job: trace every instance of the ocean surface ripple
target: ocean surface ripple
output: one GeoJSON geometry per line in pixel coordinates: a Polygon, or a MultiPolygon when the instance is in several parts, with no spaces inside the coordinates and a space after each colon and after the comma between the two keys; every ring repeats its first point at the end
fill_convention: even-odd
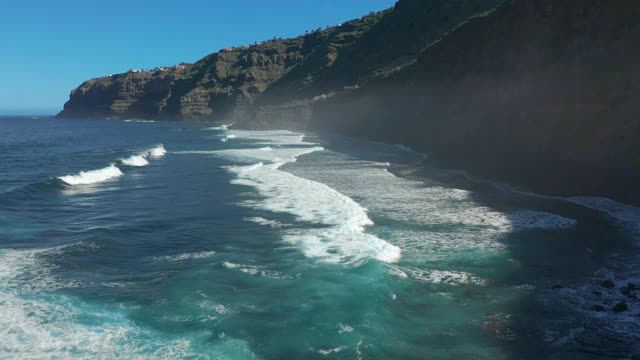
{"type": "Polygon", "coordinates": [[[539,196],[433,166],[429,157],[401,145],[285,131],[250,131],[234,129],[233,125],[159,122],[2,118],[0,124],[5,135],[0,141],[0,288],[0,358],[15,359],[325,359],[575,359],[626,359],[640,353],[638,269],[640,209],[608,199],[539,196]]]}

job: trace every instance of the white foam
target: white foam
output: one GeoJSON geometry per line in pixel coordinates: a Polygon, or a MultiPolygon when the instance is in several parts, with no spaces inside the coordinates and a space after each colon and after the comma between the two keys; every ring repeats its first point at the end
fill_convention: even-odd
{"type": "Polygon", "coordinates": [[[162,144],[158,146],[129,157],[125,159],[120,160],[123,165],[135,167],[141,167],[149,165],[148,158],[158,158],[162,157],[166,154],[166,150],[162,144]]]}
{"type": "Polygon", "coordinates": [[[486,280],[477,277],[467,272],[458,271],[436,270],[423,270],[415,268],[409,268],[408,271],[412,277],[419,281],[435,284],[458,285],[456,286],[474,284],[483,286],[487,284],[486,280]]]}
{"type": "Polygon", "coordinates": [[[305,135],[303,134],[285,130],[259,131],[229,130],[227,133],[236,137],[253,141],[257,144],[272,145],[300,145],[311,146],[317,144],[306,142],[304,140],[305,135]]]}
{"type": "Polygon", "coordinates": [[[5,250],[1,253],[0,268],[0,346],[0,358],[51,359],[86,358],[171,359],[195,356],[187,340],[160,340],[157,334],[141,329],[126,318],[125,313],[115,306],[98,308],[61,293],[50,294],[46,292],[60,288],[59,284],[50,273],[52,266],[41,260],[41,256],[63,251],[65,246],[40,250],[5,250]]]}
{"type": "Polygon", "coordinates": [[[640,208],[615,201],[607,198],[589,197],[572,197],[567,199],[574,203],[596,210],[603,212],[622,223],[632,231],[636,235],[640,234],[640,208]]]}
{"type": "Polygon", "coordinates": [[[70,175],[59,177],[59,179],[66,183],[70,185],[82,185],[93,184],[103,182],[108,180],[114,178],[124,175],[120,169],[113,164],[101,169],[88,171],[82,171],[76,175],[70,175]]]}
{"type": "Polygon", "coordinates": [[[148,154],[148,156],[156,158],[163,157],[165,154],[166,156],[166,150],[162,144],[147,151],[146,154],[148,154]]]}
{"type": "Polygon", "coordinates": [[[328,349],[320,349],[316,350],[312,349],[311,350],[320,354],[324,356],[327,356],[336,353],[338,353],[348,348],[344,346],[340,347],[339,347],[328,349]]]}
{"type": "Polygon", "coordinates": [[[223,125],[216,127],[211,127],[203,129],[204,130],[228,130],[228,128],[233,124],[223,124],[223,125]]]}
{"type": "Polygon", "coordinates": [[[226,158],[234,161],[252,164],[259,162],[284,163],[295,162],[298,157],[315,152],[324,150],[324,147],[314,146],[313,147],[303,148],[282,148],[272,149],[269,151],[262,150],[261,148],[237,149],[231,149],[205,152],[208,154],[226,158]]]}
{"type": "Polygon", "coordinates": [[[544,212],[523,210],[511,213],[509,217],[511,229],[515,231],[520,230],[531,230],[535,229],[548,230],[555,230],[571,228],[577,224],[576,220],[567,218],[557,215],[544,212]]]}
{"type": "Polygon", "coordinates": [[[222,315],[229,314],[231,311],[226,307],[224,305],[215,303],[211,301],[205,300],[206,301],[201,301],[199,304],[200,307],[205,309],[214,311],[219,314],[222,315]]]}
{"type": "Polygon", "coordinates": [[[123,165],[137,167],[142,167],[150,164],[149,163],[148,160],[142,155],[133,155],[128,158],[124,159],[121,161],[123,165]]]}
{"type": "Polygon", "coordinates": [[[414,150],[411,148],[405,145],[399,144],[394,145],[396,148],[405,152],[411,153],[417,155],[422,158],[425,159],[429,158],[427,157],[429,156],[425,154],[414,150]]]}
{"type": "Polygon", "coordinates": [[[248,217],[243,219],[243,220],[257,224],[265,226],[269,226],[273,228],[280,228],[287,227],[288,225],[274,220],[270,220],[262,217],[248,217]]]}
{"type": "Polygon", "coordinates": [[[212,257],[216,255],[216,251],[209,251],[205,252],[186,253],[175,255],[156,257],[152,258],[155,260],[161,260],[169,262],[173,262],[194,259],[203,259],[212,257]]]}
{"type": "Polygon", "coordinates": [[[157,121],[153,120],[141,120],[127,119],[122,121],[127,122],[144,123],[154,123],[157,121]]]}
{"type": "Polygon", "coordinates": [[[324,225],[325,227],[317,229],[292,230],[283,235],[286,241],[298,246],[306,256],[320,258],[328,262],[356,262],[370,257],[386,262],[394,262],[400,259],[401,249],[365,232],[365,227],[373,224],[362,207],[350,198],[321,183],[301,178],[278,169],[285,163],[274,163],[266,165],[260,164],[248,166],[236,166],[228,169],[238,177],[232,183],[254,187],[267,200],[256,202],[248,202],[248,205],[277,213],[288,213],[294,215],[298,221],[324,225]]]}
{"type": "Polygon", "coordinates": [[[341,334],[345,333],[349,333],[353,332],[354,328],[347,324],[344,324],[340,323],[339,326],[340,329],[339,329],[338,333],[341,334]]]}
{"type": "Polygon", "coordinates": [[[357,198],[359,203],[379,216],[408,225],[404,227],[387,227],[394,242],[402,248],[403,252],[422,261],[430,261],[472,252],[485,258],[496,256],[504,250],[504,243],[498,239],[505,234],[516,231],[547,230],[555,230],[567,228],[575,225],[575,220],[548,213],[518,210],[511,212],[499,211],[476,202],[470,191],[428,184],[418,181],[395,176],[387,171],[385,163],[362,161],[354,161],[353,157],[337,153],[330,153],[312,165],[300,164],[291,170],[296,175],[323,183],[352,198],[357,198]]]}
{"type": "Polygon", "coordinates": [[[215,152],[215,155],[242,162],[262,161],[251,165],[231,166],[226,168],[237,177],[231,181],[235,184],[253,187],[263,196],[265,200],[244,202],[248,206],[278,213],[287,213],[293,215],[297,221],[320,225],[321,227],[298,229],[287,229],[283,234],[283,240],[296,246],[307,256],[333,263],[345,262],[354,263],[370,258],[386,262],[397,262],[402,254],[400,248],[365,232],[365,228],[373,223],[367,215],[367,210],[350,198],[322,183],[302,178],[281,170],[282,165],[296,161],[302,155],[324,150],[315,144],[304,142],[304,135],[285,131],[253,132],[239,131],[234,133],[241,137],[268,144],[277,144],[282,146],[266,152],[255,148],[243,149],[233,149],[215,152]]]}
{"type": "Polygon", "coordinates": [[[620,344],[637,344],[640,339],[640,323],[637,316],[640,312],[640,303],[622,294],[620,290],[630,283],[638,284],[640,280],[640,273],[636,254],[612,255],[608,260],[610,268],[603,268],[597,271],[593,277],[585,279],[571,286],[560,289],[548,289],[554,294],[545,298],[546,305],[553,308],[561,308],[570,309],[573,313],[571,317],[565,321],[558,321],[552,328],[547,330],[545,341],[555,345],[561,345],[574,341],[581,336],[581,328],[572,329],[576,319],[589,328],[602,328],[608,337],[615,338],[620,344]],[[625,302],[628,307],[627,311],[617,313],[613,311],[613,307],[620,302],[625,302]],[[606,288],[601,285],[604,280],[612,281],[615,285],[611,288],[606,288]],[[604,311],[595,311],[593,308],[598,305],[604,307],[604,311]]]}
{"type": "Polygon", "coordinates": [[[223,137],[220,141],[223,142],[228,142],[230,140],[237,138],[237,136],[233,134],[229,134],[231,135],[227,135],[223,137]]]}
{"type": "Polygon", "coordinates": [[[289,277],[280,273],[276,271],[270,270],[263,266],[247,265],[237,264],[225,261],[223,262],[223,266],[228,269],[236,269],[246,274],[254,276],[265,277],[275,279],[289,279],[289,277]]]}

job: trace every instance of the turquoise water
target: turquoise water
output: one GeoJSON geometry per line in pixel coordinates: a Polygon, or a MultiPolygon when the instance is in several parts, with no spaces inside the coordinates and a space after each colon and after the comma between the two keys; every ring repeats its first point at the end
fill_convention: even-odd
{"type": "Polygon", "coordinates": [[[197,359],[593,359],[626,358],[639,351],[638,301],[619,293],[619,287],[638,280],[638,209],[604,199],[582,198],[567,199],[536,196],[432,166],[428,157],[403,147],[344,138],[282,131],[258,132],[234,130],[216,124],[3,118],[0,122],[0,287],[0,358],[197,359]],[[610,308],[623,299],[629,305],[627,312],[615,313],[610,308]],[[608,290],[599,284],[610,278],[617,287],[608,290]],[[602,313],[592,310],[598,303],[606,308],[602,313]]]}

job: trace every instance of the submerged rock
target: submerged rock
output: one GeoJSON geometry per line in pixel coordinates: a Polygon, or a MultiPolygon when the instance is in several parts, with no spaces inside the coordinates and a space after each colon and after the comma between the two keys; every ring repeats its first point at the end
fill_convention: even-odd
{"type": "Polygon", "coordinates": [[[618,313],[624,312],[628,310],[628,306],[625,302],[621,302],[617,304],[611,309],[615,312],[618,313]]]}
{"type": "Polygon", "coordinates": [[[603,280],[600,285],[605,288],[610,289],[615,288],[615,283],[613,281],[609,280],[603,280]]]}
{"type": "Polygon", "coordinates": [[[605,311],[605,307],[602,305],[595,305],[591,308],[595,311],[598,312],[603,312],[605,311]]]}
{"type": "Polygon", "coordinates": [[[629,283],[628,285],[621,288],[619,289],[620,293],[632,299],[637,299],[637,297],[635,293],[634,292],[636,289],[636,285],[632,283],[629,283]]]}

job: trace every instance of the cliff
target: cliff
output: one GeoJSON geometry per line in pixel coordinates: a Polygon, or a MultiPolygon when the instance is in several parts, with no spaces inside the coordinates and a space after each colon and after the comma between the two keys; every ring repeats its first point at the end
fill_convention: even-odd
{"type": "Polygon", "coordinates": [[[634,101],[640,93],[640,75],[635,64],[640,60],[640,51],[634,44],[640,33],[640,5],[632,0],[611,1],[599,0],[507,0],[493,12],[472,18],[423,51],[415,64],[391,76],[352,93],[330,99],[316,107],[312,124],[317,128],[407,144],[430,153],[445,166],[466,169],[477,175],[506,181],[548,194],[605,196],[640,204],[640,190],[635,185],[640,179],[640,144],[635,139],[640,133],[640,119],[634,101]]]}
{"type": "MultiPolygon", "coordinates": [[[[315,97],[344,90],[384,76],[394,69],[414,62],[421,49],[439,38],[447,31],[473,14],[495,7],[500,0],[401,0],[393,8],[322,30],[318,29],[293,39],[275,39],[251,46],[225,49],[207,56],[194,64],[148,71],[137,71],[89,80],[73,90],[59,117],[141,118],[154,119],[228,121],[252,119],[256,116],[266,126],[272,126],[270,115],[283,112],[279,109],[294,109],[297,105],[309,103],[315,97]]],[[[307,125],[287,120],[286,124],[300,128],[307,125]]],[[[305,111],[303,106],[294,112],[305,111]]]]}
{"type": "Polygon", "coordinates": [[[640,144],[634,139],[640,132],[640,121],[632,101],[640,91],[640,76],[636,68],[640,55],[634,40],[640,35],[640,6],[633,0],[400,0],[392,9],[294,39],[276,40],[248,47],[221,51],[180,69],[125,74],[91,80],[74,90],[60,117],[134,117],[191,120],[237,121],[237,126],[256,128],[283,128],[332,132],[404,144],[428,153],[444,166],[466,169],[473,174],[505,181],[547,194],[604,196],[640,204],[640,188],[634,186],[640,179],[640,144]]]}
{"type": "Polygon", "coordinates": [[[275,39],[250,46],[225,49],[207,56],[192,65],[185,64],[174,67],[149,70],[133,70],[126,73],[89,80],[73,90],[59,117],[76,118],[89,117],[112,118],[122,118],[126,117],[177,120],[229,120],[242,117],[260,95],[277,81],[282,79],[294,69],[305,68],[306,72],[287,77],[283,82],[301,84],[310,83],[314,73],[330,66],[344,46],[348,46],[384,16],[384,13],[377,13],[348,23],[323,30],[318,29],[306,35],[291,39],[275,39]]]}

